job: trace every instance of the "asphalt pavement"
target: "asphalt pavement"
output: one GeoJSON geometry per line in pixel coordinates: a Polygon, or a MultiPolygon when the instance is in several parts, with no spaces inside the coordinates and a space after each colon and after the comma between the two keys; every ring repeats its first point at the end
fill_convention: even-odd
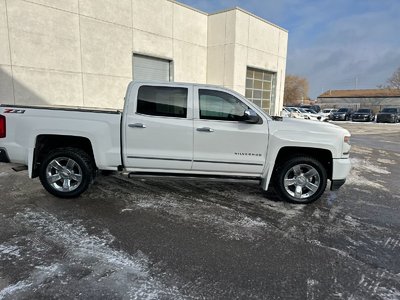
{"type": "Polygon", "coordinates": [[[90,190],[78,199],[70,200],[57,199],[44,191],[38,179],[30,180],[26,171],[13,172],[10,164],[0,164],[0,299],[400,299],[400,196],[399,189],[400,167],[400,125],[374,124],[355,124],[337,123],[351,131],[353,145],[351,153],[353,168],[345,185],[337,192],[326,191],[321,200],[309,205],[293,205],[279,201],[273,192],[264,192],[255,184],[247,183],[157,179],[130,179],[119,175],[99,176],[90,190]]]}

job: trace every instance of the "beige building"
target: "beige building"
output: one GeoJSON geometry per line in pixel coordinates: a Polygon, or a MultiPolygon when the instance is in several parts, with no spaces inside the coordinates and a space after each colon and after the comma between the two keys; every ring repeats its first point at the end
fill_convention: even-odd
{"type": "Polygon", "coordinates": [[[282,108],[288,37],[287,31],[239,8],[208,14],[171,0],[28,0],[0,0],[0,103],[35,105],[58,105],[121,108],[127,84],[133,79],[167,80],[181,82],[207,83],[224,86],[237,91],[272,113],[278,114],[282,108]]]}

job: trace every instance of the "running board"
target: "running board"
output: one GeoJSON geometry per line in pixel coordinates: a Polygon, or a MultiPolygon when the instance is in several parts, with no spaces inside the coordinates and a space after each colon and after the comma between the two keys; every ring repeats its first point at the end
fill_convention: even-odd
{"type": "Polygon", "coordinates": [[[259,177],[255,177],[247,176],[249,177],[233,176],[214,175],[200,174],[188,174],[166,173],[159,173],[137,172],[131,172],[127,175],[129,179],[134,178],[163,178],[174,179],[197,180],[211,181],[232,182],[253,182],[260,183],[262,179],[259,177]]]}
{"type": "Polygon", "coordinates": [[[12,167],[12,171],[13,169],[16,173],[17,172],[28,170],[28,166],[24,165],[20,165],[22,166],[18,166],[12,167]]]}

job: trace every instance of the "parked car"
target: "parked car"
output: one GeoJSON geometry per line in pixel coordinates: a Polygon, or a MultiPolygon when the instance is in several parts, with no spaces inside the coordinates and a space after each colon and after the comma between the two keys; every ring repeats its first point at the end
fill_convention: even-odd
{"type": "Polygon", "coordinates": [[[337,111],[337,109],[329,108],[324,108],[326,109],[322,109],[319,113],[319,114],[327,119],[329,119],[330,114],[336,111],[337,111]]]}
{"type": "Polygon", "coordinates": [[[331,113],[329,115],[329,119],[332,120],[333,114],[339,110],[337,109],[332,109],[331,113]]]}
{"type": "Polygon", "coordinates": [[[338,110],[336,109],[329,108],[321,110],[318,114],[321,115],[321,121],[325,121],[330,119],[331,113],[335,112],[338,110]]]}
{"type": "Polygon", "coordinates": [[[259,182],[262,189],[267,190],[271,184],[282,200],[295,203],[310,203],[321,197],[327,185],[327,180],[331,179],[331,191],[343,185],[350,170],[350,133],[345,129],[331,124],[307,122],[291,118],[271,117],[256,105],[236,92],[216,86],[178,83],[132,82],[128,87],[123,111],[5,105],[0,105],[0,161],[18,163],[27,166],[30,178],[38,177],[46,190],[57,197],[66,198],[77,197],[89,188],[99,170],[121,171],[136,177],[145,176],[180,176],[238,179],[250,179],[259,182]]]}
{"type": "Polygon", "coordinates": [[[306,108],[300,108],[298,109],[302,112],[306,119],[312,120],[316,120],[320,121],[321,117],[321,116],[314,111],[306,108]]]}
{"type": "Polygon", "coordinates": [[[305,117],[301,112],[298,107],[287,107],[285,108],[291,112],[291,117],[302,119],[305,119],[305,117]]]}
{"type": "Polygon", "coordinates": [[[400,122],[400,108],[384,108],[382,111],[377,114],[376,121],[378,123],[393,123],[400,122]]]}
{"type": "Polygon", "coordinates": [[[355,112],[353,113],[352,117],[352,121],[365,121],[369,122],[374,121],[375,117],[375,116],[372,110],[370,109],[362,108],[364,109],[359,109],[355,112]]]}
{"type": "Polygon", "coordinates": [[[321,107],[318,105],[301,105],[300,108],[312,109],[313,110],[318,113],[319,112],[321,111],[321,107]]]}
{"type": "Polygon", "coordinates": [[[341,108],[336,112],[334,112],[331,116],[331,120],[335,121],[338,120],[346,121],[352,119],[353,109],[349,108],[341,108]]]}
{"type": "Polygon", "coordinates": [[[283,107],[282,112],[282,117],[289,117],[301,119],[304,119],[304,116],[302,114],[295,110],[289,107],[283,107]]]}

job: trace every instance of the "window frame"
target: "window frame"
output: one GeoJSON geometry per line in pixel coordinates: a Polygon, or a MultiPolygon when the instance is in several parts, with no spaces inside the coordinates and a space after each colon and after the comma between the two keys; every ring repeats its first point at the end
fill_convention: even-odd
{"type": "Polygon", "coordinates": [[[217,87],[209,86],[211,87],[198,85],[199,86],[194,86],[193,101],[194,119],[199,121],[206,122],[217,122],[242,124],[255,125],[261,125],[268,120],[269,117],[268,114],[259,107],[244,97],[232,91],[228,91],[224,89],[220,89],[217,87]],[[203,89],[213,91],[223,92],[236,98],[250,109],[257,113],[260,119],[259,123],[254,124],[245,122],[246,121],[228,120],[206,119],[200,119],[200,96],[199,91],[203,89]]]}
{"type": "Polygon", "coordinates": [[[134,104],[131,111],[133,114],[147,117],[152,118],[162,118],[180,120],[184,120],[193,119],[192,103],[192,88],[186,85],[171,85],[167,83],[166,84],[148,83],[143,83],[138,86],[134,95],[134,104]],[[184,117],[171,116],[153,115],[143,113],[138,111],[138,106],[139,102],[138,95],[139,97],[139,92],[142,87],[164,88],[179,89],[184,89],[187,91],[186,104],[186,116],[184,117]]]}

